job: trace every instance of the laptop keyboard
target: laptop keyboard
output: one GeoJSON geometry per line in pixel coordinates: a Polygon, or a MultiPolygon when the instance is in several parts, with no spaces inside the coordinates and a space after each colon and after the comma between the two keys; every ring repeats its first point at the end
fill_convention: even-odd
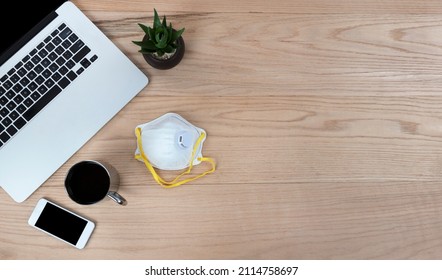
{"type": "Polygon", "coordinates": [[[8,141],[28,122],[62,91],[89,67],[98,58],[96,54],[91,54],[90,48],[68,27],[63,23],[57,28],[39,44],[27,55],[3,76],[0,79],[0,148],[8,141]]]}

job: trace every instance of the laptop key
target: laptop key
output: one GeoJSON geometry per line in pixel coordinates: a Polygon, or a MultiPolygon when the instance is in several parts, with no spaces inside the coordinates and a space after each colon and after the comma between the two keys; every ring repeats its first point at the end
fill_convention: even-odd
{"type": "Polygon", "coordinates": [[[22,104],[20,104],[17,108],[16,110],[21,114],[26,111],[26,107],[22,104]]]}
{"type": "Polygon", "coordinates": [[[52,72],[56,72],[59,68],[59,67],[55,62],[53,63],[49,66],[49,68],[52,72]]]}
{"type": "Polygon", "coordinates": [[[30,91],[28,88],[24,88],[21,92],[20,94],[24,97],[25,97],[29,96],[31,92],[30,91]]]}
{"type": "Polygon", "coordinates": [[[60,46],[58,46],[55,50],[55,52],[59,55],[60,55],[64,52],[64,48],[60,46]]]}
{"type": "Polygon", "coordinates": [[[4,96],[0,98],[0,105],[3,106],[6,104],[7,104],[8,100],[8,99],[4,96]]]}
{"type": "Polygon", "coordinates": [[[3,119],[1,123],[6,127],[8,127],[12,122],[10,118],[9,117],[5,117],[7,118],[3,119]]]}
{"type": "Polygon", "coordinates": [[[23,63],[25,63],[30,59],[30,55],[26,55],[22,60],[23,63]]]}
{"type": "Polygon", "coordinates": [[[49,36],[44,39],[44,43],[47,43],[51,41],[51,36],[49,36]]]}
{"type": "Polygon", "coordinates": [[[22,68],[20,68],[17,72],[18,75],[22,77],[26,75],[27,71],[23,66],[22,68]]]}
{"type": "Polygon", "coordinates": [[[44,68],[45,67],[49,66],[51,62],[46,58],[42,60],[41,64],[44,68]]]}
{"type": "Polygon", "coordinates": [[[37,65],[34,69],[36,73],[41,73],[44,69],[41,65],[37,65]]]}
{"type": "Polygon", "coordinates": [[[63,23],[58,27],[58,31],[59,29],[60,31],[64,29],[66,26],[67,25],[63,23]]]}
{"type": "MultiPolygon", "coordinates": [[[[32,57],[31,61],[35,64],[38,64],[41,60],[41,58],[37,55],[33,57],[32,57]]],[[[30,70],[29,68],[28,70],[30,70]]]]}
{"type": "Polygon", "coordinates": [[[49,79],[44,83],[47,88],[51,88],[55,83],[54,82],[52,79],[49,79]]]}
{"type": "Polygon", "coordinates": [[[66,64],[65,64],[68,69],[72,69],[75,65],[75,61],[74,63],[72,60],[68,60],[70,61],[66,62],[66,64]]]}
{"type": "Polygon", "coordinates": [[[28,108],[34,104],[34,102],[31,98],[32,97],[27,98],[23,103],[24,105],[28,107],[28,108]]]}
{"type": "Polygon", "coordinates": [[[37,75],[34,71],[30,71],[27,75],[27,77],[29,80],[33,80],[37,75]]]}
{"type": "Polygon", "coordinates": [[[80,40],[76,41],[78,42],[74,42],[76,43],[72,45],[69,50],[73,53],[75,53],[79,50],[84,46],[84,42],[80,40]]]}
{"type": "Polygon", "coordinates": [[[58,83],[59,86],[63,89],[67,87],[70,83],[69,79],[68,79],[65,77],[63,77],[58,83]]]}
{"type": "Polygon", "coordinates": [[[66,48],[66,49],[70,47],[72,44],[69,40],[65,40],[64,42],[63,40],[62,46],[66,48]]]}
{"type": "Polygon", "coordinates": [[[25,99],[20,95],[18,95],[13,99],[15,103],[19,104],[25,99]]]}
{"type": "Polygon", "coordinates": [[[30,80],[26,77],[25,77],[20,80],[20,84],[23,86],[27,86],[30,82],[30,80]]]}
{"type": "Polygon", "coordinates": [[[68,39],[72,42],[74,43],[78,38],[78,36],[77,35],[73,33],[73,34],[70,35],[68,39]]]}
{"type": "Polygon", "coordinates": [[[23,89],[23,85],[22,87],[18,82],[13,88],[13,90],[17,93],[21,93],[19,92],[23,89]]]}
{"type": "Polygon", "coordinates": [[[51,71],[47,69],[42,72],[42,76],[47,79],[48,78],[51,76],[51,71]]]}
{"type": "Polygon", "coordinates": [[[13,136],[17,131],[17,129],[13,126],[9,126],[6,130],[9,134],[9,135],[13,136]]]}
{"type": "Polygon", "coordinates": [[[68,71],[68,69],[64,66],[59,69],[59,73],[62,75],[65,75],[68,71]]]}
{"type": "Polygon", "coordinates": [[[35,81],[37,85],[41,85],[44,81],[45,80],[41,75],[39,76],[35,79],[35,81]]]}
{"type": "Polygon", "coordinates": [[[26,121],[21,117],[20,117],[14,122],[14,126],[19,129],[21,129],[26,123],[26,121]]]}
{"type": "Polygon", "coordinates": [[[68,28],[65,28],[64,30],[60,32],[59,37],[63,39],[66,39],[72,32],[72,30],[68,28]]]}
{"type": "Polygon", "coordinates": [[[84,46],[78,53],[74,55],[73,60],[78,63],[78,62],[82,59],[90,52],[90,48],[86,46],[84,46]]]}
{"type": "Polygon", "coordinates": [[[11,100],[14,96],[15,98],[15,93],[11,90],[7,92],[5,96],[11,100]]]}
{"type": "Polygon", "coordinates": [[[0,109],[0,116],[5,117],[9,114],[9,110],[5,107],[4,107],[0,109]]]}
{"type": "Polygon", "coordinates": [[[17,74],[13,74],[10,78],[10,80],[14,83],[18,82],[20,78],[17,74]]]}
{"type": "Polygon", "coordinates": [[[18,115],[17,111],[14,111],[10,113],[9,116],[11,119],[13,121],[19,117],[19,113],[18,115]]]}
{"type": "Polygon", "coordinates": [[[49,60],[53,61],[57,59],[58,55],[54,52],[52,52],[47,56],[49,60]]]}
{"type": "Polygon", "coordinates": [[[38,55],[42,58],[46,57],[48,54],[48,53],[45,49],[41,49],[38,53],[38,55]]]}
{"type": "Polygon", "coordinates": [[[15,66],[16,69],[18,69],[24,64],[21,62],[22,61],[18,62],[15,66]]]}
{"type": "Polygon", "coordinates": [[[77,78],[77,74],[76,74],[72,71],[70,71],[67,75],[67,76],[71,81],[75,80],[76,76],[77,78]]]}
{"type": "Polygon", "coordinates": [[[9,81],[7,81],[3,83],[3,87],[7,90],[11,88],[13,84],[9,81]]]}
{"type": "Polygon", "coordinates": [[[61,75],[57,72],[58,73],[54,73],[52,76],[52,79],[57,82],[57,81],[61,79],[61,75]]]}
{"type": "Polygon", "coordinates": [[[83,67],[86,68],[91,64],[87,58],[84,59],[80,62],[83,67]]]}
{"type": "MultiPolygon", "coordinates": [[[[35,101],[36,101],[42,96],[36,91],[31,94],[31,98],[35,101]]],[[[26,104],[26,101],[25,102],[26,104]]]]}
{"type": "Polygon", "coordinates": [[[7,75],[5,75],[0,78],[0,82],[2,82],[2,83],[6,81],[7,79],[7,75]]]}
{"type": "Polygon", "coordinates": [[[0,140],[4,143],[6,143],[10,138],[10,137],[6,132],[6,131],[0,134],[0,140]]]}
{"type": "Polygon", "coordinates": [[[58,46],[62,41],[58,36],[56,37],[52,40],[52,43],[56,46],[58,46]]]}
{"type": "Polygon", "coordinates": [[[51,43],[50,43],[46,45],[45,48],[48,52],[50,52],[56,47],[51,43]]]}
{"type": "Polygon", "coordinates": [[[24,119],[28,121],[30,120],[42,109],[51,101],[61,92],[61,88],[59,86],[55,85],[32,106],[23,114],[24,119]]]}
{"type": "Polygon", "coordinates": [[[43,95],[44,94],[47,92],[48,88],[44,85],[41,86],[37,89],[39,93],[43,95]]]}
{"type": "Polygon", "coordinates": [[[11,111],[15,109],[17,105],[16,106],[15,102],[11,101],[6,105],[6,109],[7,108],[11,111]]]}
{"type": "Polygon", "coordinates": [[[28,61],[25,65],[24,67],[29,71],[30,70],[34,67],[34,64],[30,61],[28,61]]]}
{"type": "Polygon", "coordinates": [[[35,82],[31,82],[28,86],[28,88],[32,91],[34,91],[38,86],[35,82]]]}
{"type": "Polygon", "coordinates": [[[64,52],[62,56],[67,60],[71,58],[73,55],[69,50],[66,50],[66,52],[64,52]]]}
{"type": "Polygon", "coordinates": [[[39,49],[43,48],[44,44],[43,42],[41,43],[38,45],[37,46],[38,51],[39,49]]]}

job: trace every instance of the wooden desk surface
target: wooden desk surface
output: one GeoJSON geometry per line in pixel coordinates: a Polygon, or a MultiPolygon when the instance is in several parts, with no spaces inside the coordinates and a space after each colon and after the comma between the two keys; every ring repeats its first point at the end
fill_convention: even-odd
{"type": "Polygon", "coordinates": [[[442,2],[438,0],[407,1],[281,0],[223,0],[154,1],[140,0],[74,0],[76,4],[150,77],[150,84],[127,106],[24,203],[18,205],[0,190],[0,259],[442,259],[442,2]],[[168,112],[176,112],[209,133],[203,153],[217,160],[218,168],[215,173],[179,188],[166,190],[155,183],[143,164],[133,158],[135,147],[134,127],[168,112]],[[122,179],[120,191],[129,201],[125,208],[106,200],[94,206],[79,206],[68,198],[63,187],[64,176],[71,165],[85,159],[105,160],[115,166],[122,179]],[[96,221],[97,227],[85,250],[77,250],[28,226],[26,220],[40,197],[45,197],[96,221]],[[185,27],[186,54],[180,65],[168,71],[155,70],[148,65],[131,42],[142,37],[138,22],[150,24],[154,7],[177,27],[185,27]]]}

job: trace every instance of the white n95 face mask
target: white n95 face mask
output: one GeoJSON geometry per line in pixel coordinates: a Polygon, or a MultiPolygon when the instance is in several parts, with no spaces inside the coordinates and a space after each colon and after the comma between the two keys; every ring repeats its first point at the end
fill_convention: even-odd
{"type": "Polygon", "coordinates": [[[169,188],[178,186],[206,175],[215,171],[215,163],[213,159],[202,157],[202,147],[206,137],[206,131],[193,125],[179,115],[174,113],[168,113],[150,122],[137,126],[135,132],[137,139],[137,148],[135,152],[135,158],[144,162],[146,166],[158,183],[164,187],[169,188]],[[197,176],[179,181],[182,176],[190,173],[194,165],[197,165],[204,161],[208,162],[212,165],[212,169],[197,176]],[[166,181],[157,174],[154,167],[163,170],[181,170],[187,168],[187,170],[182,173],[172,181],[166,181]]]}

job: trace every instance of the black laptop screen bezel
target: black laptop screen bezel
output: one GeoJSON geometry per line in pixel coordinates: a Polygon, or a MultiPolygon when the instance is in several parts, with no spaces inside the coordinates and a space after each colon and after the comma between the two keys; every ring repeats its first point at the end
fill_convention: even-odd
{"type": "Polygon", "coordinates": [[[0,17],[0,26],[9,29],[0,41],[0,66],[6,61],[54,19],[58,16],[55,11],[59,7],[67,0],[50,0],[38,1],[32,0],[27,2],[19,1],[13,1],[8,4],[8,8],[2,9],[4,14],[0,17]]]}

